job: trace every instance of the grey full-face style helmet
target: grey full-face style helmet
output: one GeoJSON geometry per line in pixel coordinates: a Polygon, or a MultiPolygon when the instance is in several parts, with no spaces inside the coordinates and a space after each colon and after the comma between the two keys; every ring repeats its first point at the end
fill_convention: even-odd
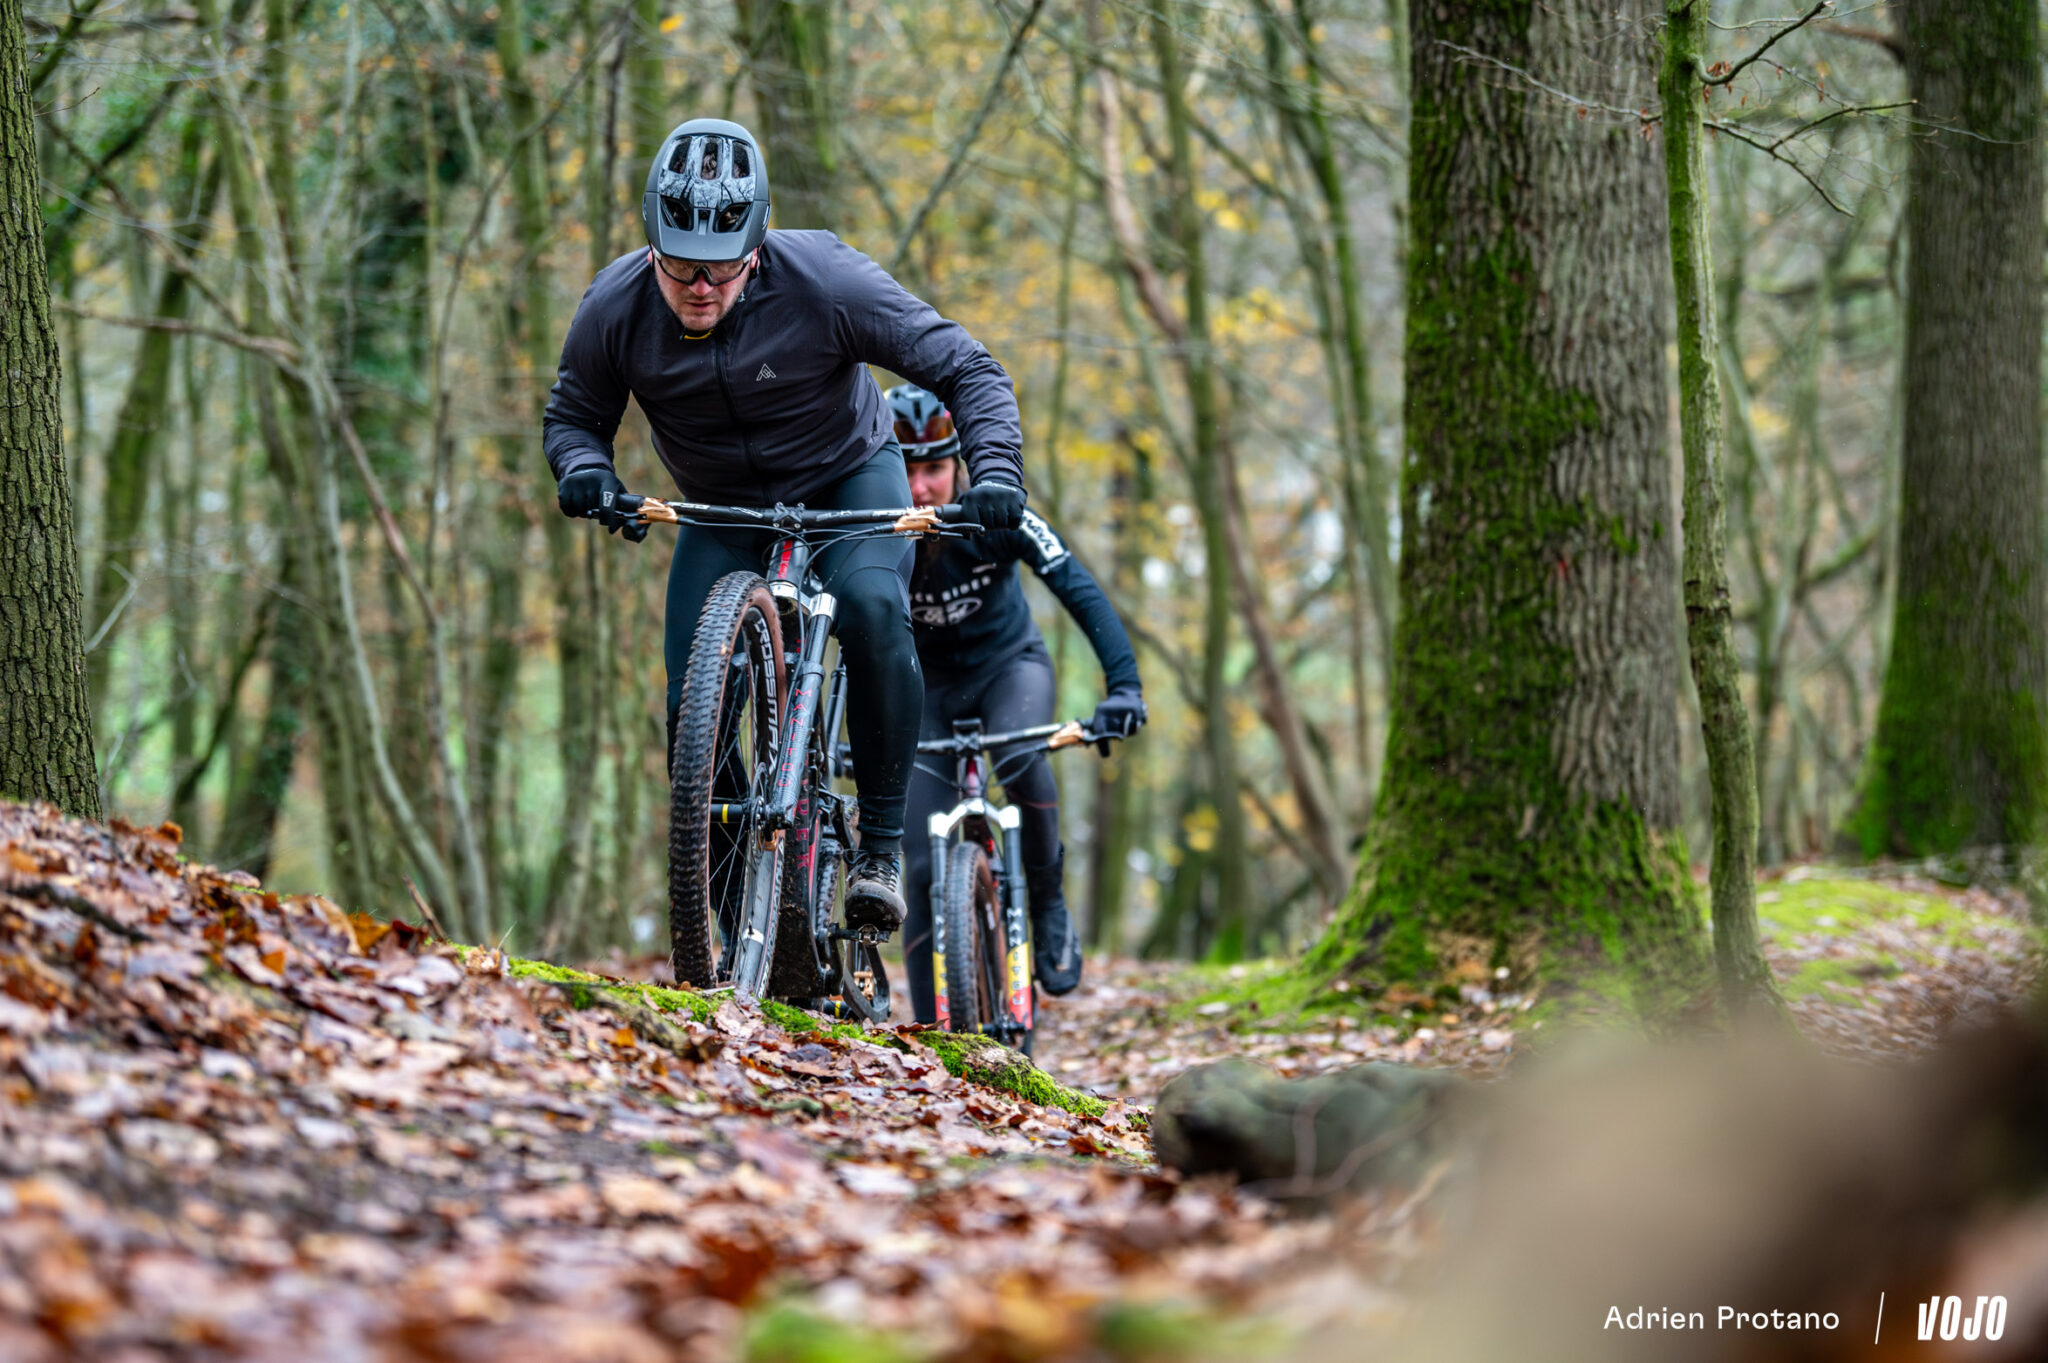
{"type": "Polygon", "coordinates": [[[650,169],[643,198],[643,221],[649,246],[665,257],[711,262],[737,260],[751,253],[765,239],[770,211],[769,183],[765,164],[754,136],[739,123],[702,117],[682,123],[668,135],[650,169]]]}

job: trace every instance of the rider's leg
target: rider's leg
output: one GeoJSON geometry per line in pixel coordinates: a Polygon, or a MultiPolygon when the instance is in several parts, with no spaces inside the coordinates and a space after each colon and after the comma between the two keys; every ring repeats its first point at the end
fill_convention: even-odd
{"type": "MultiPolygon", "coordinates": [[[[903,886],[907,909],[902,941],[914,1020],[928,1024],[936,1021],[936,1012],[930,891],[932,871],[928,827],[929,816],[949,809],[955,797],[951,781],[953,758],[926,758],[910,774],[906,807],[903,886]]],[[[927,677],[921,732],[922,738],[941,738],[950,735],[959,696],[958,690],[927,677]]]]}
{"type": "MultiPolygon", "coordinates": [[[[859,792],[861,840],[864,850],[898,851],[904,832],[904,800],[921,717],[924,687],[909,616],[908,583],[914,556],[914,542],[898,538],[873,538],[834,545],[819,553],[815,568],[826,589],[838,599],[837,633],[848,670],[847,722],[859,792]]],[[[813,504],[826,510],[909,506],[911,498],[900,452],[892,443],[860,470],[826,489],[813,504]]]]}
{"type": "MultiPolygon", "coordinates": [[[[994,753],[995,771],[1009,802],[1020,810],[1019,842],[1032,922],[1035,973],[1049,994],[1069,993],[1079,982],[1081,963],[1079,945],[1064,898],[1063,851],[1059,835],[1058,790],[1045,752],[1010,758],[994,753]]],[[[1056,701],[1056,681],[1049,657],[1036,645],[1003,666],[981,697],[980,712],[988,729],[998,732],[1050,722],[1056,701]]]]}

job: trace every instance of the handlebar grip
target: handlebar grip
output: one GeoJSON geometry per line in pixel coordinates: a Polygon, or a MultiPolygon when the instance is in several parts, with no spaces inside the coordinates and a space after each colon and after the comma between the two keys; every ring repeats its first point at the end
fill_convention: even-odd
{"type": "Polygon", "coordinates": [[[940,523],[958,531],[976,535],[985,533],[985,527],[971,519],[965,508],[959,503],[948,503],[934,509],[935,518],[940,523]]]}
{"type": "Polygon", "coordinates": [[[614,503],[616,510],[630,515],[638,512],[646,500],[644,495],[622,493],[616,496],[614,503]]]}

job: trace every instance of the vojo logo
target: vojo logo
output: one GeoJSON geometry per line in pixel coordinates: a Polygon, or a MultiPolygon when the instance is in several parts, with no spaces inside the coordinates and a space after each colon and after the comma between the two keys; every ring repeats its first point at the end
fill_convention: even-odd
{"type": "Polygon", "coordinates": [[[1965,1318],[1963,1298],[1951,1295],[1946,1297],[1933,1297],[1918,1306],[1918,1339],[1925,1341],[1938,1337],[1946,1342],[1958,1339],[1996,1341],[2002,1337],[2006,1323],[2007,1299],[2003,1296],[1976,1296],[1974,1310],[1965,1318]]]}

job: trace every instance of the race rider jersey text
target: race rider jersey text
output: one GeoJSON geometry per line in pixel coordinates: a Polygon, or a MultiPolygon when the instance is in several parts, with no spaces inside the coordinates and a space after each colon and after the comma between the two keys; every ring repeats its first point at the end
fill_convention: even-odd
{"type": "Polygon", "coordinates": [[[920,547],[911,584],[911,609],[920,663],[926,672],[944,678],[963,677],[1000,664],[1043,642],[1024,596],[1016,565],[1027,563],[1080,624],[1103,665],[1107,689],[1138,689],[1139,679],[1135,656],[1113,608],[1094,578],[1043,519],[1027,509],[1019,529],[989,533],[976,538],[943,540],[920,547]]]}

